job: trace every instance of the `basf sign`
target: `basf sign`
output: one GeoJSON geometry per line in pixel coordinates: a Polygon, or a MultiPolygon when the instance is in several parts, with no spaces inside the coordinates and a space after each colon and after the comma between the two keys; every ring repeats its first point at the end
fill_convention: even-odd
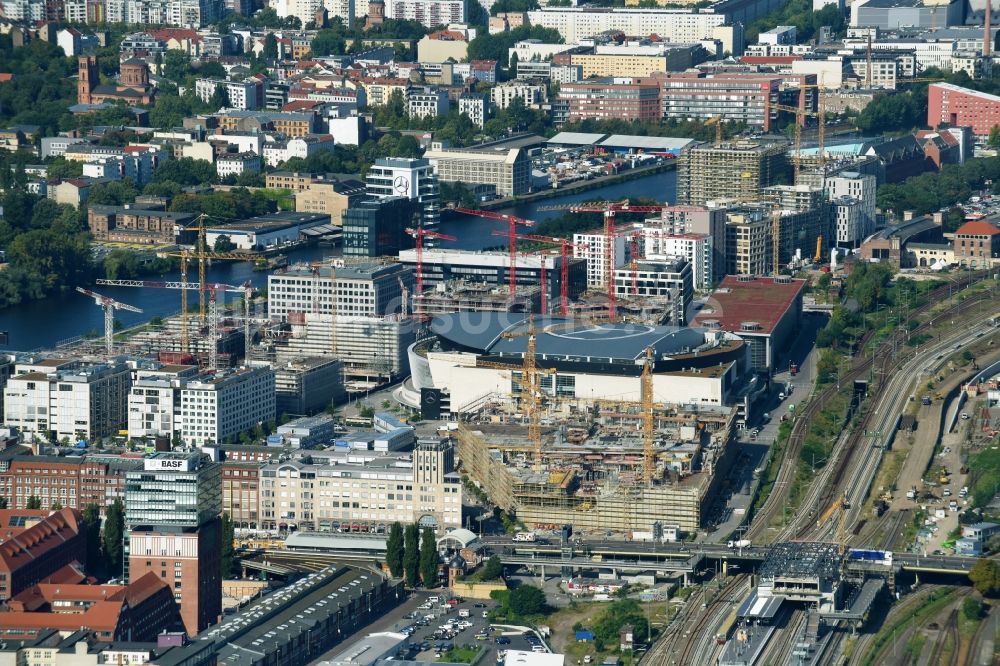
{"type": "Polygon", "coordinates": [[[159,457],[146,458],[144,461],[145,465],[144,467],[145,471],[191,471],[192,458],[186,457],[182,458],[165,456],[159,457]]]}

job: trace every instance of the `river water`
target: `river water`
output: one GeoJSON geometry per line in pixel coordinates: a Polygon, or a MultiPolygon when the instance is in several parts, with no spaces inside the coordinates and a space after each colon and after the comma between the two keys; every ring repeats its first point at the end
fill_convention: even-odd
{"type": "MultiPolygon", "coordinates": [[[[73,290],[43,300],[31,301],[0,311],[0,330],[9,332],[8,349],[27,351],[51,347],[61,341],[95,330],[103,332],[103,310],[87,297],[73,290]]],[[[676,188],[676,171],[672,170],[590,190],[518,205],[497,211],[532,220],[539,221],[560,215],[563,211],[539,211],[539,207],[574,203],[596,199],[619,200],[629,196],[642,197],[674,203],[676,188]]],[[[168,316],[180,310],[180,295],[178,290],[95,287],[97,292],[143,310],[142,314],[125,311],[116,311],[116,317],[126,326],[140,324],[155,316],[168,316]]],[[[505,245],[505,239],[491,235],[494,230],[506,231],[506,225],[488,220],[469,216],[460,216],[440,224],[440,232],[458,237],[456,242],[442,242],[440,246],[461,249],[478,249],[505,245]]],[[[255,286],[266,286],[267,272],[255,272],[248,262],[216,261],[208,271],[208,281],[238,285],[250,280],[255,286]]],[[[325,247],[308,247],[288,253],[289,261],[312,261],[340,251],[325,247]]],[[[154,279],[173,281],[179,280],[179,273],[171,273],[154,279]]],[[[192,264],[188,278],[197,280],[197,266],[192,264]]],[[[197,294],[189,291],[189,303],[197,302],[197,294]]]]}

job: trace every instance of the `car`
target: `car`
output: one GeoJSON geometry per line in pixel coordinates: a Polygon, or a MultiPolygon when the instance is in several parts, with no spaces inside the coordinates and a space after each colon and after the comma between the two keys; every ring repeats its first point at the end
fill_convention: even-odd
{"type": "Polygon", "coordinates": [[[534,652],[539,653],[546,652],[545,648],[541,645],[540,644],[536,644],[531,647],[531,651],[534,652]]]}
{"type": "Polygon", "coordinates": [[[431,647],[431,643],[427,641],[425,641],[420,644],[420,649],[425,651],[430,649],[431,647]]]}
{"type": "Polygon", "coordinates": [[[473,605],[476,608],[485,608],[485,604],[483,603],[477,603],[473,605]]]}
{"type": "Polygon", "coordinates": [[[588,654],[584,656],[583,661],[586,665],[591,663],[593,659],[592,655],[588,654]]]}
{"type": "Polygon", "coordinates": [[[484,632],[480,632],[475,635],[475,639],[478,641],[483,641],[487,640],[488,636],[489,635],[484,632]]]}
{"type": "Polygon", "coordinates": [[[506,637],[502,636],[497,636],[495,639],[495,645],[510,645],[510,639],[506,637]]]}
{"type": "Polygon", "coordinates": [[[485,611],[485,609],[482,613],[482,617],[485,618],[489,617],[488,616],[488,611],[485,611]]]}
{"type": "Polygon", "coordinates": [[[962,420],[968,420],[970,417],[968,413],[963,412],[960,416],[962,420]]]}

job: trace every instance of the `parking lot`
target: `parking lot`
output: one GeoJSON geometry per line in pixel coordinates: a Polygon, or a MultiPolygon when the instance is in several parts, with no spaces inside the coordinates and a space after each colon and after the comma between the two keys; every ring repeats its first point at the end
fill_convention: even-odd
{"type": "Polygon", "coordinates": [[[409,635],[411,649],[406,658],[423,661],[448,661],[448,650],[467,648],[474,650],[485,647],[489,652],[482,664],[494,664],[507,649],[530,651],[534,649],[548,651],[546,647],[535,634],[524,635],[521,629],[503,625],[493,625],[485,615],[497,605],[491,601],[452,599],[450,605],[444,595],[421,594],[422,604],[406,614],[396,624],[393,630],[409,635]]]}

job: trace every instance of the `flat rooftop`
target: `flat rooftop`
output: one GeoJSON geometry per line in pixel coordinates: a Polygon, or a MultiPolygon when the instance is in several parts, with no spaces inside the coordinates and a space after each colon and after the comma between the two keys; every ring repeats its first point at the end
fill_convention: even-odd
{"type": "Polygon", "coordinates": [[[692,324],[698,326],[717,327],[730,332],[763,335],[770,334],[791,309],[795,301],[801,294],[806,281],[783,278],[728,276],[723,279],[719,288],[712,293],[708,304],[695,317],[692,324]]]}

